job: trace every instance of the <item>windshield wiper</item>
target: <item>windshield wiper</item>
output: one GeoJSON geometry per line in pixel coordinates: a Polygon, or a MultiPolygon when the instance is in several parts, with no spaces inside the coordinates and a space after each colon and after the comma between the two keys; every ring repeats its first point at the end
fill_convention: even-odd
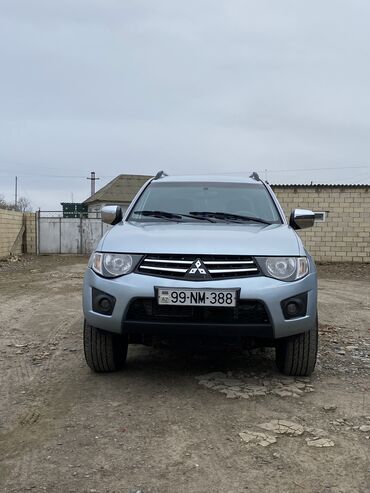
{"type": "Polygon", "coordinates": [[[181,220],[185,217],[194,218],[192,219],[201,220],[205,220],[210,222],[214,222],[211,218],[188,214],[173,213],[165,211],[155,210],[144,210],[142,211],[134,211],[133,214],[140,214],[144,216],[148,216],[166,219],[169,220],[177,220],[175,221],[181,220]]]}
{"type": "Polygon", "coordinates": [[[237,222],[241,222],[250,221],[266,224],[272,224],[272,223],[263,219],[257,217],[241,215],[230,213],[219,212],[203,211],[193,211],[188,214],[195,216],[203,217],[207,218],[208,217],[227,221],[228,220],[237,222]]]}
{"type": "Polygon", "coordinates": [[[140,214],[143,216],[148,216],[166,219],[169,220],[181,220],[182,216],[178,214],[171,213],[171,212],[156,210],[144,210],[140,211],[134,211],[133,214],[140,214]]]}

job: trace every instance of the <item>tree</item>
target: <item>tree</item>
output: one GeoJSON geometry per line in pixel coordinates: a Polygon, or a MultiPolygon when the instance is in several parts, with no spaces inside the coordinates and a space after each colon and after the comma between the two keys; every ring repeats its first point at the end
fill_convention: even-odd
{"type": "Polygon", "coordinates": [[[17,205],[13,208],[16,210],[22,212],[32,212],[33,209],[30,200],[25,197],[19,197],[18,201],[17,199],[17,205]]]}
{"type": "Polygon", "coordinates": [[[20,197],[17,201],[17,206],[16,204],[7,202],[4,197],[0,194],[0,209],[13,210],[19,211],[22,212],[32,212],[32,205],[30,201],[30,200],[25,197],[20,197]]]}
{"type": "Polygon", "coordinates": [[[8,207],[8,205],[5,200],[3,196],[1,194],[0,196],[0,209],[7,209],[8,207]]]}

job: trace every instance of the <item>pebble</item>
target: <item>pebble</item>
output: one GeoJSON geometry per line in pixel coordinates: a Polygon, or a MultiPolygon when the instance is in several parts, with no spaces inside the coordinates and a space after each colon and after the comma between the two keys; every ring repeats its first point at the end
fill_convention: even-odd
{"type": "Polygon", "coordinates": [[[294,395],[290,392],[286,390],[274,390],[273,393],[281,397],[286,397],[294,395]]]}
{"type": "Polygon", "coordinates": [[[323,410],[327,412],[335,411],[337,408],[337,406],[335,405],[328,404],[323,406],[323,410]]]}
{"type": "Polygon", "coordinates": [[[326,447],[330,447],[334,446],[334,442],[332,440],[325,438],[314,437],[312,438],[307,438],[305,439],[308,446],[318,447],[319,448],[326,447]]]}
{"type": "Polygon", "coordinates": [[[370,430],[370,425],[361,425],[360,427],[359,425],[359,430],[362,432],[369,432],[370,430]]]}

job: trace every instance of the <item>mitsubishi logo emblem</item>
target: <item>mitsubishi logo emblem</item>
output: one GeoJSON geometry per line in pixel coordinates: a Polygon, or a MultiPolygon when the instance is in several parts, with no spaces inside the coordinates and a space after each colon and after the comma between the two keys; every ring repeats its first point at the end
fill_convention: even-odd
{"type": "Polygon", "coordinates": [[[209,272],[202,261],[198,258],[196,261],[195,260],[186,274],[187,279],[188,278],[202,280],[211,279],[209,272]]]}
{"type": "Polygon", "coordinates": [[[198,272],[203,275],[206,275],[207,273],[203,264],[200,259],[197,259],[196,261],[191,268],[189,272],[189,274],[194,274],[198,272]]]}

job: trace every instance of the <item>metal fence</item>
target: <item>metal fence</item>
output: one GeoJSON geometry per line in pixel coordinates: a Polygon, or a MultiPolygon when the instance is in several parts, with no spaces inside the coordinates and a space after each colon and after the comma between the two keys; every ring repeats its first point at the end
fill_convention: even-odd
{"type": "Polygon", "coordinates": [[[37,215],[38,233],[38,254],[90,254],[95,248],[100,239],[111,226],[104,224],[101,220],[99,213],[90,213],[92,214],[81,213],[79,217],[68,217],[60,211],[38,211],[37,215]]]}

